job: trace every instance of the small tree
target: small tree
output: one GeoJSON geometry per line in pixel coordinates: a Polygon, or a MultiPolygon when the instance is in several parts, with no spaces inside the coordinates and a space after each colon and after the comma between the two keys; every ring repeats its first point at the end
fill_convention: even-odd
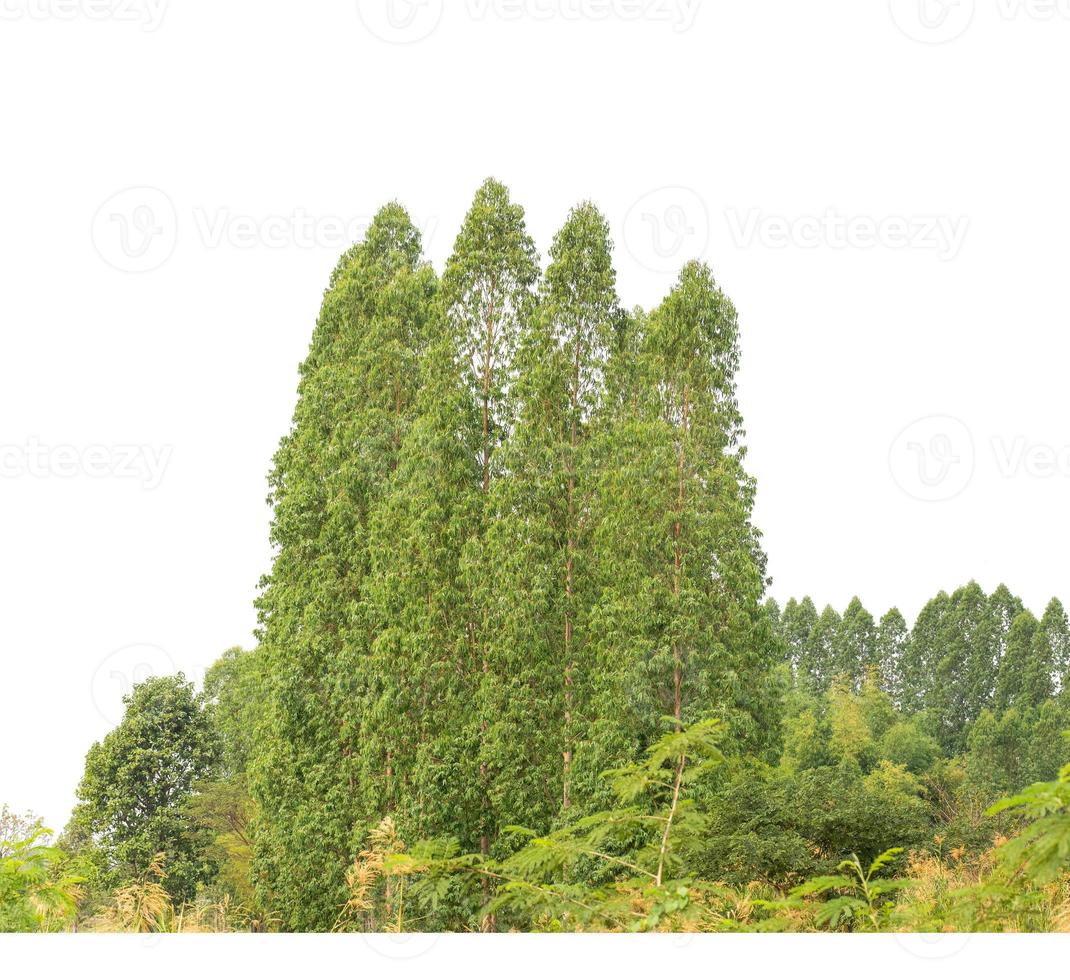
{"type": "Polygon", "coordinates": [[[136,879],[162,852],[167,869],[166,889],[177,902],[192,898],[198,883],[210,877],[213,869],[184,812],[196,782],[211,775],[218,759],[218,747],[201,700],[181,673],[173,677],[150,678],[124,698],[126,708],[122,722],[88,753],[72,824],[91,839],[105,886],[114,887],[136,879]]]}

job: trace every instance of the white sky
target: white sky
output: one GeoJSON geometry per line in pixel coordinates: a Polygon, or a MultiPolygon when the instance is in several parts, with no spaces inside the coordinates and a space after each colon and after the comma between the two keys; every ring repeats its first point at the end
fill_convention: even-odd
{"type": "Polygon", "coordinates": [[[359,223],[394,196],[410,207],[439,269],[479,181],[492,174],[509,184],[544,255],[570,204],[591,197],[613,224],[624,302],[654,306],[686,258],[703,255],[741,311],[744,361],[740,392],[777,598],[807,592],[842,609],[855,592],[877,614],[896,602],[910,618],[930,595],[977,577],[987,589],[1004,580],[1036,608],[1067,588],[1068,524],[1066,230],[1070,222],[1066,113],[1070,4],[1007,0],[875,2],[560,0],[398,4],[395,20],[413,43],[388,43],[384,4],[344,2],[83,0],[0,0],[0,653],[0,800],[64,823],[88,746],[116,721],[120,692],[141,663],[196,675],[229,645],[251,643],[256,583],[269,564],[265,473],[293,409],[296,380],[328,274],[348,241],[333,225],[359,223]]]}

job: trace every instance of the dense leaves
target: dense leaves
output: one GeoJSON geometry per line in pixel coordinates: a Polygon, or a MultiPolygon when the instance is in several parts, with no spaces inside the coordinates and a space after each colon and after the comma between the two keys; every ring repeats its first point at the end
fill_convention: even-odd
{"type": "Polygon", "coordinates": [[[89,750],[70,832],[84,835],[104,884],[116,884],[141,874],[159,853],[164,855],[170,870],[165,888],[177,901],[193,897],[198,884],[208,879],[214,870],[203,851],[196,828],[186,818],[184,809],[192,796],[196,782],[211,775],[220,757],[217,738],[205,714],[202,698],[194,693],[193,685],[181,676],[154,678],[136,686],[125,699],[126,708],[122,723],[89,750]]]}

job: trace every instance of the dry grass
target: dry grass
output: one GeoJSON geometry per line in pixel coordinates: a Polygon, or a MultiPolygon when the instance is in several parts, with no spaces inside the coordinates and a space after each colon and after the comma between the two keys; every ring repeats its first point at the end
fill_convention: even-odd
{"type": "Polygon", "coordinates": [[[204,897],[176,908],[162,883],[167,878],[163,863],[164,855],[160,854],[153,859],[144,880],[119,889],[113,894],[110,906],[87,923],[87,931],[114,933],[222,933],[275,931],[281,921],[273,915],[256,915],[226,894],[217,900],[204,897]]]}

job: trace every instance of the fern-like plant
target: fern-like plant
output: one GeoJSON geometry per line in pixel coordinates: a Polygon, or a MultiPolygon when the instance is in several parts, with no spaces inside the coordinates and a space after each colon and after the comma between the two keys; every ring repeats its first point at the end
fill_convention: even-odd
{"type": "Polygon", "coordinates": [[[0,858],[0,932],[56,931],[73,922],[76,915],[81,883],[84,878],[65,869],[65,853],[48,843],[51,832],[38,826],[27,839],[2,842],[4,857],[0,858]]]}
{"type": "Polygon", "coordinates": [[[886,927],[894,909],[893,894],[907,884],[907,880],[878,877],[902,852],[903,848],[892,848],[881,854],[866,867],[855,854],[838,865],[839,874],[816,877],[791,891],[788,904],[793,905],[815,897],[824,899],[816,911],[814,922],[817,926],[837,930],[878,932],[886,927]]]}
{"type": "MultiPolygon", "coordinates": [[[[409,853],[393,852],[383,857],[381,874],[416,878],[411,895],[433,907],[460,878],[491,883],[493,891],[481,914],[530,928],[552,931],[636,931],[695,928],[712,906],[732,905],[728,891],[715,883],[695,881],[688,869],[690,852],[700,845],[709,823],[687,792],[694,783],[723,760],[718,744],[724,728],[718,720],[707,720],[678,731],[672,718],[665,721],[672,729],[654,743],[640,762],[605,772],[619,804],[616,808],[592,814],[542,836],[521,826],[504,830],[525,842],[510,858],[497,862],[479,854],[459,854],[453,842],[424,842],[409,853]],[[579,881],[573,871],[580,865],[597,870],[579,881]]],[[[361,876],[377,870],[357,861],[361,876]]],[[[729,920],[717,912],[715,924],[729,920]]]]}

